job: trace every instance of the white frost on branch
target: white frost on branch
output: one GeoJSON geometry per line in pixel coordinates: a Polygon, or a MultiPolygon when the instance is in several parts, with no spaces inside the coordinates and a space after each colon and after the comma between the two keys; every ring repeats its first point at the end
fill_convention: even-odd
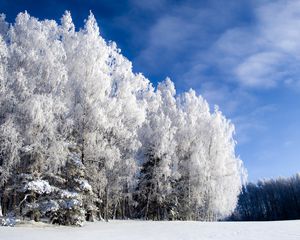
{"type": "Polygon", "coordinates": [[[24,186],[24,191],[31,191],[40,194],[48,194],[52,192],[53,190],[53,189],[47,181],[43,180],[37,180],[29,182],[24,186]]]}

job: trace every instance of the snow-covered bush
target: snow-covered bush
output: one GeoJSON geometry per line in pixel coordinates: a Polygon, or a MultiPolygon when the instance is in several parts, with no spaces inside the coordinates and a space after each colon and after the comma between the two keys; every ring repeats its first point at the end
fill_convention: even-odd
{"type": "Polygon", "coordinates": [[[47,181],[43,180],[36,180],[34,181],[28,182],[24,187],[24,191],[30,191],[41,195],[42,194],[47,194],[51,193],[53,189],[52,188],[47,181]]]}
{"type": "Polygon", "coordinates": [[[6,216],[8,217],[1,217],[0,220],[0,226],[4,226],[13,227],[16,225],[17,221],[18,220],[14,217],[6,216]]]}

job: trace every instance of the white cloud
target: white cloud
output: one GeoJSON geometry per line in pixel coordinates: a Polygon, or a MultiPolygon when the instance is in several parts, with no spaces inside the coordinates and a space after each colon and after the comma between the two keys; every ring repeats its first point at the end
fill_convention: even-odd
{"type": "Polygon", "coordinates": [[[219,62],[219,67],[224,71],[231,71],[234,80],[243,87],[260,88],[269,88],[278,86],[282,84],[289,86],[299,86],[300,64],[299,65],[300,49],[300,0],[292,1],[277,1],[261,5],[255,9],[255,20],[253,24],[245,27],[230,29],[225,32],[214,45],[216,57],[224,56],[224,60],[219,62]]]}
{"type": "Polygon", "coordinates": [[[290,0],[288,1],[275,1],[261,6],[257,11],[258,25],[258,29],[265,40],[267,44],[268,43],[273,47],[278,49],[278,51],[282,50],[288,52],[292,54],[298,54],[300,50],[300,0],[290,0]]]}
{"type": "Polygon", "coordinates": [[[234,72],[239,80],[245,85],[251,87],[261,86],[268,87],[272,87],[276,85],[276,81],[280,78],[280,73],[277,66],[280,62],[282,58],[281,55],[275,52],[261,52],[263,53],[258,53],[251,55],[247,58],[240,64],[236,68],[234,72]]]}

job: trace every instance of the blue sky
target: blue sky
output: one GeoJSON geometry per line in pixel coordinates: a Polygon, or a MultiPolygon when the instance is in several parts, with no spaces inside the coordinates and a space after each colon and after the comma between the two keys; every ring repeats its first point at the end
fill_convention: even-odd
{"type": "Polygon", "coordinates": [[[296,0],[246,0],[210,0],[206,1],[194,0],[132,0],[124,1],[102,0],[77,0],[71,1],[45,0],[41,1],[27,0],[1,0],[0,11],[5,13],[9,22],[13,22],[17,13],[26,10],[32,15],[41,19],[45,18],[59,20],[65,10],[70,10],[76,26],[80,28],[91,9],[99,23],[102,36],[107,40],[114,40],[122,50],[123,54],[133,62],[134,71],[141,72],[155,84],[168,76],[175,82],[178,93],[193,88],[207,99],[211,106],[217,103],[226,116],[232,120],[236,127],[237,152],[248,170],[249,180],[282,176],[288,176],[300,171],[300,107],[300,1],[296,0]]]}

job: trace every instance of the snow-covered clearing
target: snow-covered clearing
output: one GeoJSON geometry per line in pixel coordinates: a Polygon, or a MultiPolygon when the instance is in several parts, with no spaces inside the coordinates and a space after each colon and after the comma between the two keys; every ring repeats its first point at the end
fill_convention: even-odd
{"type": "Polygon", "coordinates": [[[28,225],[13,227],[0,227],[0,240],[7,240],[65,240],[69,239],[76,240],[82,240],[86,239],[91,240],[124,240],[145,240],[149,239],[162,240],[191,240],[195,239],[204,240],[210,239],[215,240],[257,240],[300,240],[300,220],[296,221],[259,222],[162,222],[140,221],[113,221],[107,222],[88,223],[83,227],[55,227],[47,225],[28,225]]]}

